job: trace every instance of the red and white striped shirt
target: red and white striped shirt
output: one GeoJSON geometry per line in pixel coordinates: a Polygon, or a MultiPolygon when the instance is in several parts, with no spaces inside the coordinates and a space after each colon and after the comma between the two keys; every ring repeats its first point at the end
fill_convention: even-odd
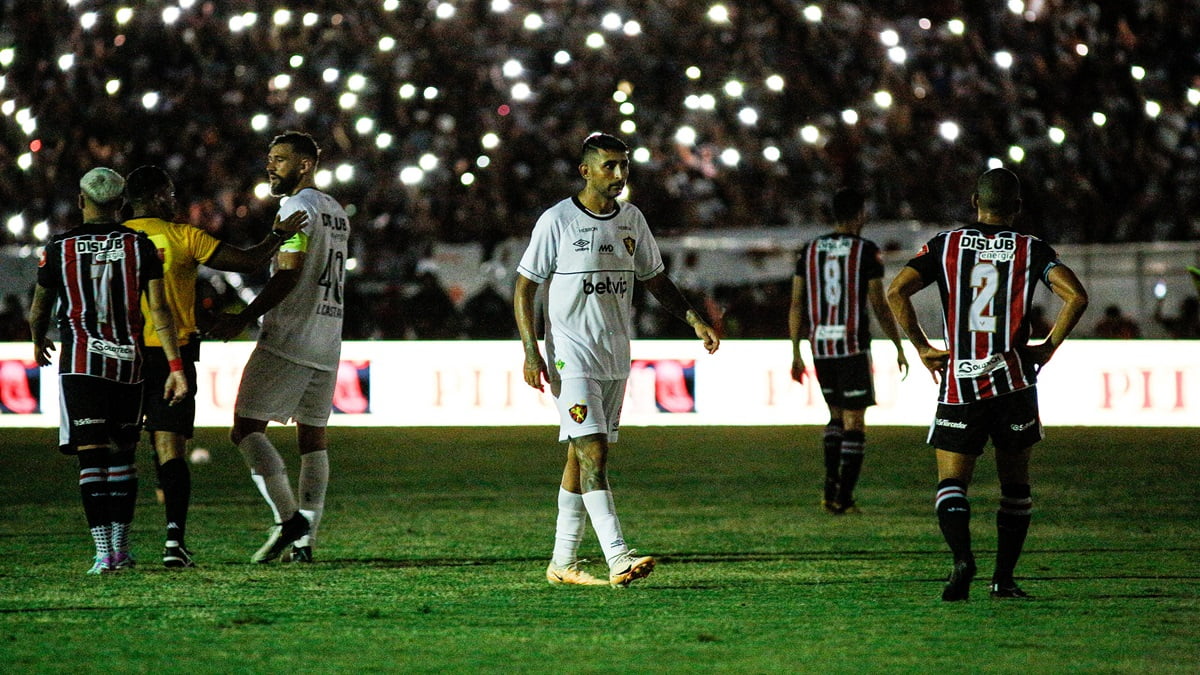
{"type": "Polygon", "coordinates": [[[1022,360],[1019,348],[1027,345],[1030,335],[1029,319],[1038,281],[1048,284],[1047,275],[1060,262],[1054,249],[1040,239],[997,226],[976,224],[935,235],[907,265],[917,271],[926,283],[937,283],[941,296],[944,321],[944,336],[950,356],[947,371],[942,379],[940,401],[949,404],[968,403],[1017,391],[1037,384],[1034,365],[1022,360]]]}
{"type": "Polygon", "coordinates": [[[804,309],[808,316],[810,329],[809,338],[815,358],[836,358],[850,356],[870,350],[870,326],[867,312],[869,281],[883,277],[884,270],[878,247],[870,241],[848,233],[831,233],[816,238],[806,245],[797,261],[795,275],[804,279],[806,295],[804,309]]]}
{"type": "Polygon", "coordinates": [[[123,383],[141,382],[139,345],[143,327],[140,299],[151,279],[163,278],[162,265],[156,248],[145,235],[116,224],[87,224],[54,238],[47,245],[39,262],[38,284],[56,293],[59,304],[57,322],[62,346],[59,361],[59,374],[78,374],[95,376],[123,383]]]}

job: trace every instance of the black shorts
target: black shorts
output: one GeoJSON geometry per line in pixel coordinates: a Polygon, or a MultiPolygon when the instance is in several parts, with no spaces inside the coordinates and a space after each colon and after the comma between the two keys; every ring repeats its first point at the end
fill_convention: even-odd
{"type": "Polygon", "coordinates": [[[814,366],[823,396],[828,405],[848,410],[861,410],[876,404],[873,384],[871,359],[868,351],[851,356],[835,358],[814,358],[814,366]]]}
{"type": "Polygon", "coordinates": [[[950,405],[940,402],[927,441],[935,448],[966,455],[980,456],[990,437],[997,451],[1002,453],[1031,447],[1043,438],[1043,430],[1040,422],[1036,388],[1029,387],[1008,394],[971,403],[950,405]]]}
{"type": "Polygon", "coordinates": [[[117,448],[130,448],[137,444],[139,433],[139,423],[141,418],[142,384],[128,384],[86,375],[69,374],[60,376],[60,400],[61,414],[59,443],[61,452],[74,455],[78,446],[105,445],[115,444],[117,448]]]}
{"type": "Polygon", "coordinates": [[[188,439],[193,437],[196,406],[195,399],[197,380],[195,363],[199,352],[198,342],[193,340],[180,349],[189,390],[186,398],[173,406],[162,397],[170,366],[161,347],[143,347],[143,364],[142,369],[144,384],[142,407],[144,416],[143,425],[147,432],[162,431],[176,433],[188,439]]]}

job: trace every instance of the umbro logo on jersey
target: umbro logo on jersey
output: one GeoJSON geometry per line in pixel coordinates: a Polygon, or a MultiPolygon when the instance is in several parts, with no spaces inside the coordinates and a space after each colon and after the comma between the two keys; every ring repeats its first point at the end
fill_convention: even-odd
{"type": "Polygon", "coordinates": [[[590,250],[591,242],[587,240],[580,239],[572,243],[576,248],[576,252],[581,252],[590,250]]]}

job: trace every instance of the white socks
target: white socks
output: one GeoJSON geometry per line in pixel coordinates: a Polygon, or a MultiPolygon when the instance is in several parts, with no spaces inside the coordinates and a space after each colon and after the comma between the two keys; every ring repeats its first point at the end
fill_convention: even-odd
{"type": "Polygon", "coordinates": [[[264,433],[258,432],[246,435],[238,445],[260,491],[272,509],[278,524],[291,518],[297,511],[297,503],[291,488],[284,463],[280,455],[264,433]]]}
{"type": "Polygon", "coordinates": [[[552,557],[552,563],[558,567],[563,567],[576,561],[578,549],[586,529],[586,521],[587,513],[582,495],[570,492],[560,486],[558,497],[558,512],[554,550],[552,557]]]}
{"type": "Polygon", "coordinates": [[[328,451],[322,450],[301,455],[301,464],[298,485],[300,513],[306,517],[310,524],[310,533],[296,542],[296,547],[311,546],[315,542],[318,528],[324,508],[324,501],[329,479],[328,451]]]}
{"type": "Polygon", "coordinates": [[[607,561],[611,562],[617,555],[627,552],[628,548],[624,540],[619,520],[616,514],[611,490],[597,490],[583,494],[582,499],[607,561]]]}

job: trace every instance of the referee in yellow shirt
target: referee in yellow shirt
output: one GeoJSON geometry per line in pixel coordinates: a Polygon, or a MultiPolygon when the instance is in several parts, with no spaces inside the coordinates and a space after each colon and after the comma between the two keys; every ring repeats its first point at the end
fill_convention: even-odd
{"type": "Polygon", "coordinates": [[[141,166],[126,177],[125,192],[133,217],[124,223],[129,228],[146,233],[157,249],[163,263],[165,296],[174,321],[189,388],[186,400],[170,407],[152,392],[161,392],[169,367],[143,296],[143,313],[146,323],[143,373],[146,392],[143,402],[143,425],[151,438],[156,457],[157,473],[165,504],[167,527],[162,563],[167,567],[193,567],[194,563],[185,544],[186,522],[191,490],[191,476],[185,453],[187,441],[194,435],[196,372],[195,363],[199,357],[199,344],[195,318],[195,294],[198,266],[202,264],[217,270],[245,273],[264,267],[281,243],[306,224],[307,218],[301,211],[281,222],[277,216],[272,230],[261,242],[248,249],[242,249],[222,242],[200,229],[185,223],[173,222],[176,209],[173,180],[158,166],[141,166]]]}

